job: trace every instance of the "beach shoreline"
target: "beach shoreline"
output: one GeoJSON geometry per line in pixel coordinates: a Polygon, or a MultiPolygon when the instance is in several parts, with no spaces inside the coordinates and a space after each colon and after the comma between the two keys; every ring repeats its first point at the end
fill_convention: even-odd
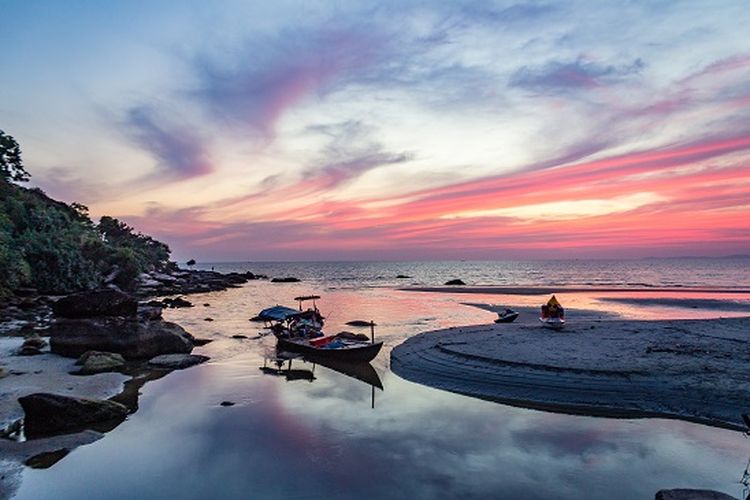
{"type": "Polygon", "coordinates": [[[561,333],[543,329],[527,311],[526,320],[518,323],[478,325],[425,332],[408,339],[391,352],[391,369],[398,375],[410,381],[436,388],[515,406],[571,414],[620,418],[662,417],[678,419],[736,430],[746,430],[741,415],[750,411],[750,372],[746,347],[750,342],[750,317],[700,320],[663,320],[651,321],[614,319],[588,320],[569,325],[561,333]]]}

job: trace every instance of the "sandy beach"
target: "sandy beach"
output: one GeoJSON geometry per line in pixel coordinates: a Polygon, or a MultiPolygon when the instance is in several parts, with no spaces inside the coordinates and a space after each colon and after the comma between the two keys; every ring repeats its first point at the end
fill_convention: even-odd
{"type": "Polygon", "coordinates": [[[408,339],[392,351],[391,364],[393,372],[411,381],[450,391],[519,406],[569,413],[618,417],[637,417],[656,416],[683,419],[721,427],[743,430],[741,414],[750,411],[750,351],[750,318],[643,321],[615,319],[572,319],[560,333],[545,329],[538,324],[536,309],[520,309],[521,317],[518,322],[509,324],[485,324],[426,332],[408,339]]]}

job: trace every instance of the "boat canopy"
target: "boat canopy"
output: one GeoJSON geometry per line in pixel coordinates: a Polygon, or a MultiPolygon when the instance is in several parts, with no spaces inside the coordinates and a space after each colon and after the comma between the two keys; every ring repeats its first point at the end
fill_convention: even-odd
{"type": "Polygon", "coordinates": [[[283,306],[275,306],[263,310],[258,314],[258,318],[267,321],[284,321],[300,314],[299,310],[283,306]]]}

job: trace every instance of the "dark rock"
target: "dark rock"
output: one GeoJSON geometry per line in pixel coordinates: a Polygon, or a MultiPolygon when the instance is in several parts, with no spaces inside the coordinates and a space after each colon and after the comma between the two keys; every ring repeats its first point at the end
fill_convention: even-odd
{"type": "Polygon", "coordinates": [[[29,347],[33,347],[39,349],[41,349],[47,346],[47,342],[36,333],[32,333],[31,335],[24,340],[23,345],[24,347],[28,346],[29,347]]]}
{"type": "Polygon", "coordinates": [[[411,278],[410,276],[406,275],[405,275],[400,274],[396,276],[396,279],[407,279],[411,278]]]}
{"type": "Polygon", "coordinates": [[[67,318],[85,318],[107,316],[135,316],[138,305],[136,299],[122,292],[110,289],[81,292],[64,297],[53,304],[53,310],[56,316],[67,318]]]}
{"type": "Polygon", "coordinates": [[[237,339],[245,339],[249,338],[245,335],[237,334],[236,335],[232,335],[232,338],[237,339]]]}
{"type": "Polygon", "coordinates": [[[465,285],[465,284],[462,280],[458,279],[452,279],[454,280],[450,280],[445,283],[446,286],[461,285],[465,285]]]}
{"type": "Polygon", "coordinates": [[[125,360],[120,354],[116,353],[96,351],[87,351],[77,360],[76,364],[82,366],[78,374],[86,375],[113,371],[117,371],[125,366],[125,360]]]}
{"type": "Polygon", "coordinates": [[[346,323],[346,325],[360,327],[369,327],[371,324],[371,322],[362,320],[354,320],[346,323]]]}
{"type": "Polygon", "coordinates": [[[194,346],[202,346],[207,344],[213,341],[213,339],[199,338],[193,337],[192,340],[194,346]]]}
{"type": "Polygon", "coordinates": [[[210,304],[208,303],[204,303],[203,306],[206,307],[210,307],[210,304]]]}
{"type": "Polygon", "coordinates": [[[163,300],[163,304],[167,307],[172,308],[186,308],[193,307],[193,304],[187,300],[181,297],[177,297],[172,299],[167,298],[163,300]]]}
{"type": "Polygon", "coordinates": [[[157,356],[149,360],[149,365],[160,368],[175,369],[182,369],[206,362],[210,359],[208,356],[188,354],[165,354],[163,355],[157,356]]]}
{"type": "Polygon", "coordinates": [[[221,406],[226,407],[235,406],[233,405],[237,404],[231,401],[222,401],[220,404],[221,406]]]}
{"type": "Polygon", "coordinates": [[[143,306],[139,306],[137,313],[139,320],[150,321],[158,320],[162,319],[162,306],[155,306],[145,305],[143,306]]]}
{"type": "Polygon", "coordinates": [[[110,401],[71,397],[45,393],[35,393],[18,399],[25,413],[24,424],[26,436],[32,438],[48,435],[69,433],[87,429],[101,430],[105,428],[112,428],[124,420],[128,412],[127,408],[121,404],[110,401]]]}
{"type": "Polygon", "coordinates": [[[36,300],[30,298],[26,298],[26,299],[20,301],[17,306],[20,310],[27,311],[33,309],[39,306],[39,305],[36,300]]]}
{"type": "Polygon", "coordinates": [[[204,317],[204,321],[209,322],[213,322],[214,320],[214,319],[210,317],[206,317],[205,319],[204,317]]]}
{"type": "Polygon", "coordinates": [[[52,352],[69,357],[77,357],[91,350],[118,353],[127,359],[142,359],[168,353],[189,353],[193,347],[192,336],[177,324],[164,321],[154,321],[140,322],[134,319],[120,318],[98,318],[96,319],[65,319],[55,321],[48,330],[52,352]]]}
{"type": "Polygon", "coordinates": [[[41,350],[38,347],[24,345],[19,349],[18,354],[22,356],[32,356],[42,354],[41,350]]]}
{"type": "Polygon", "coordinates": [[[35,469],[47,469],[65,457],[70,451],[68,448],[62,448],[54,451],[40,453],[31,457],[24,462],[26,466],[35,469]]]}
{"type": "Polygon", "coordinates": [[[712,490],[686,489],[664,489],[657,492],[655,496],[655,500],[736,500],[736,498],[720,492],[712,490]]]}
{"type": "Polygon", "coordinates": [[[295,277],[285,277],[281,278],[275,278],[271,279],[272,284],[273,283],[289,283],[300,282],[301,280],[295,277]]]}

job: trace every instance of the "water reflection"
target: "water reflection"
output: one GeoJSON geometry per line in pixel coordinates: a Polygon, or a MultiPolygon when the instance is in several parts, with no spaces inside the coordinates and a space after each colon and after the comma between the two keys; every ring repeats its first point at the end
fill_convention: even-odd
{"type": "Polygon", "coordinates": [[[183,323],[194,335],[215,339],[200,351],[213,357],[210,362],[149,383],[143,389],[138,412],[98,442],[75,449],[47,471],[25,469],[17,498],[280,498],[451,498],[460,497],[585,498],[652,498],[660,488],[711,488],[738,496],[738,473],[746,466],[748,444],[738,432],[661,419],[624,420],[562,415],[511,407],[432,389],[402,380],[388,370],[388,351],[407,337],[427,329],[493,321],[496,314],[460,304],[466,298],[376,290],[329,292],[319,302],[332,328],[343,327],[356,309],[358,316],[377,321],[385,348],[364,373],[298,358],[278,362],[275,338],[258,336],[262,327],[246,320],[266,304],[288,302],[288,298],[307,293],[304,284],[278,285],[253,284],[218,295],[208,294],[195,300],[212,303],[214,322],[206,323],[199,308],[169,311],[169,319],[183,323]],[[309,372],[301,379],[288,380],[285,371],[309,372]],[[237,402],[233,407],[220,407],[222,401],[237,402]],[[372,396],[377,391],[377,405],[372,409],[372,396]],[[231,338],[241,333],[246,339],[231,338]]]}

